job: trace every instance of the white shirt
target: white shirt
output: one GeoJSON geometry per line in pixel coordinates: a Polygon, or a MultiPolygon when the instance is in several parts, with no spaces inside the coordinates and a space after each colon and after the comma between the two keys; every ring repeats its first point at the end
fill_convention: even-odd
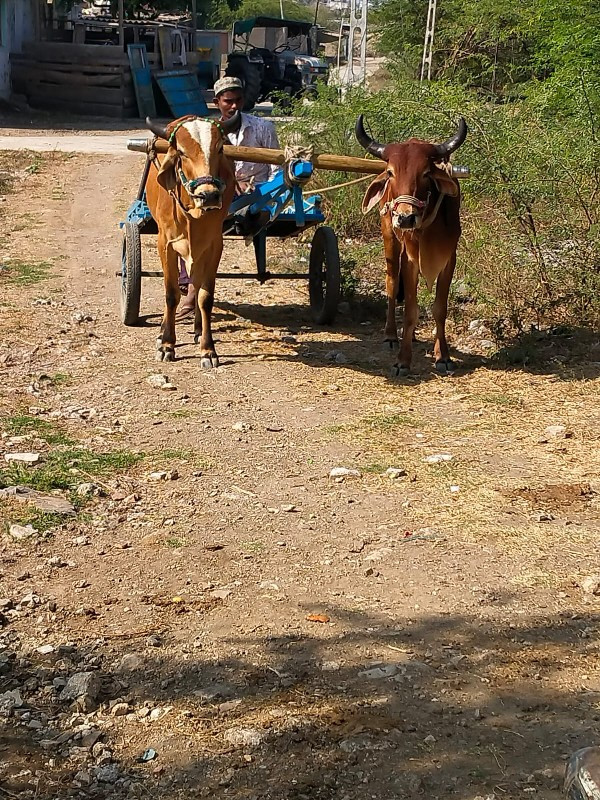
{"type": "MultiPolygon", "coordinates": [[[[249,114],[241,113],[241,125],[238,131],[228,134],[229,141],[235,146],[241,146],[276,149],[280,149],[279,143],[274,123],[269,120],[249,114]]],[[[235,177],[240,182],[247,182],[252,176],[255,182],[263,182],[271,179],[281,168],[277,165],[263,164],[251,162],[235,161],[235,177]]]]}

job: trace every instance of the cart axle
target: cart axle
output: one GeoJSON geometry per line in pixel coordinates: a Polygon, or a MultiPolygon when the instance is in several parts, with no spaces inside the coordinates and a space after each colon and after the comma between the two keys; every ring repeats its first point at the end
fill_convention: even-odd
{"type": "Polygon", "coordinates": [[[308,273],[294,273],[274,274],[269,272],[259,273],[259,276],[255,273],[243,273],[239,272],[233,273],[221,273],[217,272],[217,279],[221,278],[226,279],[233,279],[237,278],[244,279],[259,279],[261,283],[268,280],[296,280],[301,279],[305,280],[309,277],[308,273]]]}
{"type": "MultiPolygon", "coordinates": [[[[240,272],[224,273],[217,272],[217,278],[230,279],[259,279],[261,283],[267,280],[304,280],[309,277],[309,273],[295,273],[275,274],[268,272],[260,273],[257,277],[257,273],[244,273],[240,272]]],[[[163,277],[163,271],[150,271],[142,270],[139,274],[143,277],[153,277],[158,278],[163,277]]],[[[120,270],[115,272],[115,276],[122,277],[122,271],[120,270]]]]}

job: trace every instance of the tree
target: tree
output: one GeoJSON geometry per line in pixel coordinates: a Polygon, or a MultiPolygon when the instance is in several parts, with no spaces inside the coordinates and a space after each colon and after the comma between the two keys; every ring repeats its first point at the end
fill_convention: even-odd
{"type": "MultiPolygon", "coordinates": [[[[439,0],[433,59],[433,71],[436,78],[453,79],[473,88],[495,95],[518,91],[527,82],[545,80],[563,69],[597,70],[600,63],[600,11],[596,0],[519,0],[439,0]]],[[[406,75],[417,77],[420,65],[429,0],[381,0],[373,15],[379,31],[380,48],[404,69],[406,75]]]]}

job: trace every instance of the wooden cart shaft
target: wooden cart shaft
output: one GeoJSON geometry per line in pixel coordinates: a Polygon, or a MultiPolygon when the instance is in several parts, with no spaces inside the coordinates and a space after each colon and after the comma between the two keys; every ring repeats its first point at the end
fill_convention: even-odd
{"type": "MultiPolygon", "coordinates": [[[[386,170],[387,164],[382,160],[361,158],[341,155],[327,154],[314,154],[311,160],[316,169],[320,169],[368,174],[378,174],[386,170]]],[[[224,150],[225,155],[239,161],[280,165],[285,164],[285,154],[282,150],[241,146],[225,145],[224,150]]],[[[128,141],[128,149],[145,153],[149,151],[152,141],[151,139],[134,139],[128,141]]],[[[165,140],[159,139],[154,143],[154,150],[159,153],[166,153],[169,146],[165,140]]]]}

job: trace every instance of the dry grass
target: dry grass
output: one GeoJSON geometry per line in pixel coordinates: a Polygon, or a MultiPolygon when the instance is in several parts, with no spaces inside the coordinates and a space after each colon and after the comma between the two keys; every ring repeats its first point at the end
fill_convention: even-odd
{"type": "Polygon", "coordinates": [[[559,484],[593,483],[600,472],[600,417],[597,404],[600,379],[572,379],[564,374],[542,375],[518,371],[504,372],[481,369],[450,380],[436,380],[408,386],[374,382],[365,397],[365,383],[361,386],[363,405],[374,413],[328,430],[329,437],[361,449],[356,466],[364,468],[364,481],[383,491],[400,495],[414,529],[427,526],[440,530],[452,541],[488,541],[516,558],[544,559],[549,570],[540,571],[540,580],[553,585],[578,572],[578,561],[595,548],[598,532],[596,495],[576,498],[551,513],[554,519],[542,519],[551,502],[532,503],[515,494],[526,487],[538,489],[559,484]],[[449,462],[434,465],[423,462],[425,455],[447,452],[455,457],[449,462]],[[389,466],[406,469],[407,477],[392,481],[379,473],[389,466]],[[545,435],[546,427],[557,424],[566,426],[569,438],[553,438],[545,435]],[[409,409],[419,408],[418,418],[409,409]]]}

